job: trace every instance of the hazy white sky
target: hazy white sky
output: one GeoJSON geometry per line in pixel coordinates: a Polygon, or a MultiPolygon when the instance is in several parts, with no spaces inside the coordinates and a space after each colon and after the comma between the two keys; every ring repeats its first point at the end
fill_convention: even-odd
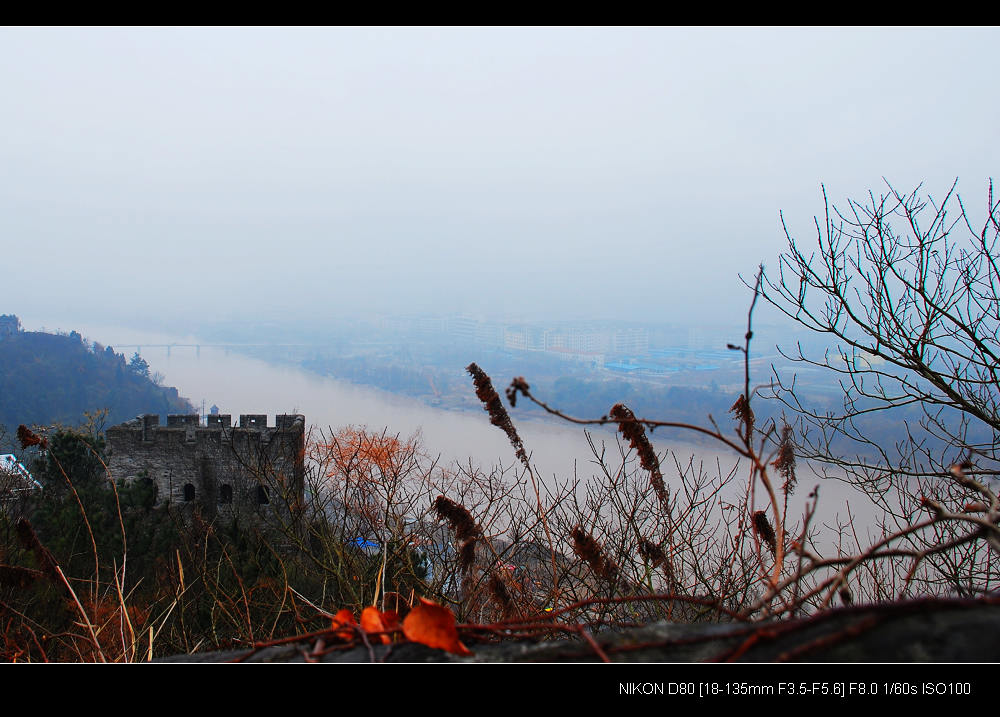
{"type": "Polygon", "coordinates": [[[821,211],[821,181],[835,200],[862,195],[887,179],[908,190],[923,180],[935,195],[958,177],[964,199],[979,208],[989,175],[1000,177],[1000,96],[996,91],[996,29],[31,29],[0,28],[0,199],[4,273],[0,311],[112,322],[137,311],[150,316],[335,315],[383,311],[458,311],[670,321],[711,320],[745,312],[747,296],[736,273],[752,274],[759,261],[772,266],[783,244],[778,211],[807,237],[813,214],[821,211]]]}

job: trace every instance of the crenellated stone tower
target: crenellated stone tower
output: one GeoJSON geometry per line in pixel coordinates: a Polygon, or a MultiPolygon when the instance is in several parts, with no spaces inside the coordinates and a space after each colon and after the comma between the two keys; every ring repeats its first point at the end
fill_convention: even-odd
{"type": "Polygon", "coordinates": [[[208,415],[206,425],[200,425],[199,415],[168,415],[166,427],[159,425],[159,415],[148,414],[107,429],[108,467],[114,479],[133,480],[147,478],[155,482],[158,505],[198,507],[205,517],[227,517],[242,513],[278,511],[283,513],[303,503],[305,419],[299,414],[278,414],[273,427],[267,426],[267,416],[259,414],[240,415],[239,426],[232,426],[230,414],[208,415]]]}

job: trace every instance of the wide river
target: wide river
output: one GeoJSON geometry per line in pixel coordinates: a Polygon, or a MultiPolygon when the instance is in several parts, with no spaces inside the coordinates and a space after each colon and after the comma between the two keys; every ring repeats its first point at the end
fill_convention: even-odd
{"type": "MultiPolygon", "coordinates": [[[[426,405],[414,399],[309,373],[294,367],[275,365],[220,348],[174,347],[169,350],[155,344],[195,344],[198,340],[138,330],[94,325],[71,328],[81,332],[89,340],[108,345],[130,357],[138,345],[152,372],[162,373],[165,385],[174,386],[200,410],[216,405],[235,419],[242,413],[267,413],[270,425],[278,413],[303,413],[309,426],[325,430],[353,424],[406,437],[419,432],[427,452],[446,462],[458,461],[488,469],[498,464],[509,466],[515,461],[514,451],[503,431],[491,425],[487,413],[443,410],[426,405]]],[[[583,428],[564,423],[519,417],[517,409],[510,413],[541,480],[576,476],[585,480],[597,471],[583,428]]],[[[685,465],[693,457],[709,471],[730,471],[739,461],[727,448],[658,440],[653,434],[657,453],[669,454],[663,462],[665,480],[670,484],[674,456],[685,465]]],[[[871,519],[866,502],[838,481],[822,481],[819,517],[826,523],[846,517],[845,502],[850,496],[851,510],[863,526],[871,519]]],[[[806,496],[820,481],[807,470],[800,470],[800,484],[788,511],[790,521],[801,515],[806,496]]],[[[594,427],[591,432],[597,444],[606,443],[609,457],[618,455],[616,433],[612,427],[594,427]]],[[[56,330],[56,325],[24,320],[26,330],[56,330]]],[[[501,391],[510,377],[494,377],[495,386],[501,391]]],[[[757,495],[759,507],[765,496],[757,495]]],[[[746,462],[739,469],[745,476],[746,462]]],[[[470,377],[469,394],[474,392],[470,377]]]]}

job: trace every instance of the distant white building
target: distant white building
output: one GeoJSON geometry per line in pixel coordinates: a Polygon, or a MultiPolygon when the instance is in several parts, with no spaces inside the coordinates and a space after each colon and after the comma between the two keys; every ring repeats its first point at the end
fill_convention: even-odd
{"type": "Polygon", "coordinates": [[[504,346],[504,327],[499,324],[491,322],[481,322],[477,325],[475,340],[477,344],[493,348],[498,348],[504,346]]]}
{"type": "Polygon", "coordinates": [[[624,355],[639,356],[647,354],[649,349],[649,333],[647,329],[643,328],[631,328],[629,329],[619,329],[614,332],[612,346],[613,353],[620,355],[624,355]]]}
{"type": "Polygon", "coordinates": [[[525,328],[505,327],[504,332],[504,348],[510,350],[527,350],[528,346],[528,334],[525,328]]]}
{"type": "Polygon", "coordinates": [[[0,458],[0,498],[6,498],[26,491],[41,490],[42,486],[18,460],[13,454],[2,454],[0,458]]]}
{"type": "Polygon", "coordinates": [[[545,338],[546,349],[552,351],[565,351],[590,354],[607,352],[611,346],[610,335],[606,331],[575,327],[570,327],[547,331],[545,338]]]}
{"type": "Polygon", "coordinates": [[[446,327],[448,336],[459,341],[466,343],[473,343],[475,340],[479,321],[471,316],[465,315],[454,315],[446,318],[446,327]]]}

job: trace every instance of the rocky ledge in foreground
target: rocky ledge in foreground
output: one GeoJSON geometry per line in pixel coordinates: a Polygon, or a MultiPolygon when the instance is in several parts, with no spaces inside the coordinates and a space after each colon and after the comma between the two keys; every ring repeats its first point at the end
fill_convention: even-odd
{"type": "Polygon", "coordinates": [[[413,643],[364,646],[332,651],[314,639],[263,648],[174,656],[160,662],[487,662],[595,662],[605,657],[613,662],[695,662],[699,661],[782,662],[1000,662],[1000,596],[972,600],[925,599],[881,605],[832,609],[807,618],[757,623],[690,624],[659,622],[640,627],[592,634],[596,647],[581,639],[487,643],[466,641],[474,656],[465,658],[413,643]]]}

